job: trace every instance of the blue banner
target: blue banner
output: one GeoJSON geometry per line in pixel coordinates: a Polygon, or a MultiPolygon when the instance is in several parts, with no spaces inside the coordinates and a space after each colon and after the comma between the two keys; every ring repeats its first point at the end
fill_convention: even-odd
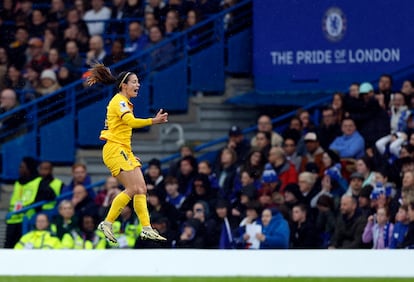
{"type": "Polygon", "coordinates": [[[256,90],[260,93],[275,93],[273,92],[333,89],[345,89],[350,83],[375,80],[383,73],[392,73],[414,65],[414,0],[385,0],[367,1],[331,0],[253,0],[254,22],[253,32],[254,38],[254,73],[256,90]]]}

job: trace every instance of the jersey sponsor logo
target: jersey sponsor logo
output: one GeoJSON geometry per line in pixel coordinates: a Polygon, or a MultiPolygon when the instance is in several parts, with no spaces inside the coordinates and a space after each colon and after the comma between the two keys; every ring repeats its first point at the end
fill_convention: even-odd
{"type": "Polygon", "coordinates": [[[123,114],[124,113],[131,110],[129,108],[125,101],[121,101],[120,104],[120,110],[123,114]]]}

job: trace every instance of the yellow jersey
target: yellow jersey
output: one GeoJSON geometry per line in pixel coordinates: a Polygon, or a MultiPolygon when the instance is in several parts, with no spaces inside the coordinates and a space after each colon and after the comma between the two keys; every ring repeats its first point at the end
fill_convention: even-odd
{"type": "Polygon", "coordinates": [[[139,128],[147,126],[152,125],[152,118],[144,119],[135,118],[133,114],[133,105],[128,98],[118,92],[110,101],[107,107],[107,112],[104,129],[101,131],[100,138],[102,140],[110,141],[118,143],[128,147],[131,150],[131,146],[132,128],[139,128]]]}

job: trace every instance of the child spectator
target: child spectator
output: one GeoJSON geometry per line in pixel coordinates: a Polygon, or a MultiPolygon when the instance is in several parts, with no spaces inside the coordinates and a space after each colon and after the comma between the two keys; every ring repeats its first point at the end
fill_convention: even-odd
{"type": "Polygon", "coordinates": [[[390,249],[394,249],[399,248],[403,241],[406,235],[408,228],[409,223],[408,212],[408,208],[405,204],[399,208],[398,212],[395,217],[395,221],[394,228],[391,240],[389,247],[390,249]]]}
{"type": "Polygon", "coordinates": [[[373,249],[384,249],[389,248],[390,243],[392,238],[394,226],[389,220],[390,219],[389,212],[388,208],[382,207],[378,208],[376,214],[369,216],[367,224],[365,227],[362,237],[362,241],[365,243],[373,243],[373,249]]]}
{"type": "Polygon", "coordinates": [[[183,194],[179,193],[178,188],[178,181],[175,177],[171,176],[168,176],[165,180],[166,199],[166,203],[167,202],[171,204],[178,210],[180,209],[182,205],[186,198],[183,194]]]}

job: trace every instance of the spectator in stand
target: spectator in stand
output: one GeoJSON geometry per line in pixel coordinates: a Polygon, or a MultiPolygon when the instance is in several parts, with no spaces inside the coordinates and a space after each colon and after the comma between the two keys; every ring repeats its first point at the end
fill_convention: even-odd
{"type": "MultiPolygon", "coordinates": [[[[256,233],[256,237],[260,242],[260,249],[287,249],[289,246],[289,242],[290,232],[288,222],[284,219],[282,215],[278,210],[274,209],[270,209],[266,208],[262,212],[260,221],[262,226],[262,232],[256,233]]],[[[248,240],[248,234],[246,234],[245,240],[248,240]]]]}
{"type": "Polygon", "coordinates": [[[198,163],[198,173],[200,174],[204,174],[208,176],[211,186],[212,189],[219,189],[219,187],[218,180],[216,175],[213,171],[213,167],[212,166],[208,160],[203,160],[198,163]]]}
{"type": "Polygon", "coordinates": [[[163,217],[167,217],[169,222],[169,227],[174,231],[178,230],[179,213],[175,206],[170,203],[165,201],[165,194],[158,190],[154,189],[152,190],[148,190],[148,209],[150,216],[155,212],[162,215],[163,217]]]}
{"type": "Polygon", "coordinates": [[[58,50],[59,53],[60,51],[61,44],[58,40],[58,37],[57,30],[48,27],[44,30],[43,37],[43,52],[46,54],[48,54],[51,49],[54,48],[58,50]]]}
{"type": "MultiPolygon", "coordinates": [[[[18,211],[25,207],[44,200],[52,200],[55,198],[55,194],[50,187],[40,186],[41,178],[38,174],[37,168],[38,164],[34,158],[30,157],[24,157],[21,162],[19,168],[19,176],[17,180],[14,184],[13,192],[11,196],[10,203],[9,212],[18,211]]],[[[26,212],[14,215],[6,221],[7,223],[5,248],[13,248],[17,241],[22,235],[22,228],[23,216],[27,216],[29,220],[35,213],[35,209],[31,209],[26,212]]]]}
{"type": "Polygon", "coordinates": [[[31,0],[21,0],[19,4],[19,5],[16,6],[16,13],[15,18],[16,26],[24,25],[27,26],[30,21],[33,9],[33,1],[31,0]]]}
{"type": "Polygon", "coordinates": [[[229,148],[224,148],[220,154],[220,161],[219,165],[215,168],[215,173],[218,179],[219,191],[220,196],[230,201],[234,199],[235,196],[234,185],[237,173],[237,169],[236,165],[237,157],[236,153],[233,149],[229,148]]]}
{"type": "Polygon", "coordinates": [[[310,114],[308,110],[304,109],[299,109],[296,114],[297,116],[300,120],[302,124],[302,132],[305,134],[309,132],[315,132],[316,129],[314,124],[313,123],[310,119],[310,114]]]}
{"type": "Polygon", "coordinates": [[[316,181],[316,176],[311,173],[306,171],[301,173],[300,172],[298,179],[298,183],[300,191],[302,194],[302,199],[299,201],[304,204],[308,207],[310,207],[311,201],[319,192],[320,188],[315,185],[316,181]]]}
{"type": "MultiPolygon", "coordinates": [[[[277,133],[273,131],[272,123],[271,118],[267,115],[262,115],[258,118],[257,123],[257,131],[260,132],[267,132],[271,133],[271,145],[274,146],[282,146],[283,140],[283,138],[277,133]]],[[[252,147],[256,147],[258,146],[256,137],[251,138],[251,145],[252,147]]]]}
{"type": "Polygon", "coordinates": [[[236,152],[237,156],[237,160],[236,165],[239,166],[247,160],[247,156],[250,150],[250,145],[248,141],[244,136],[242,131],[240,127],[239,127],[235,125],[231,126],[228,132],[228,139],[227,143],[225,147],[231,148],[236,152]]]}
{"type": "Polygon", "coordinates": [[[248,225],[256,226],[260,224],[260,220],[259,217],[262,212],[262,208],[259,202],[255,201],[252,201],[246,204],[246,214],[239,224],[239,225],[233,232],[233,236],[235,247],[241,249],[247,249],[251,248],[251,243],[248,242],[249,238],[248,234],[246,234],[246,230],[248,225]]]}
{"type": "Polygon", "coordinates": [[[13,58],[13,64],[17,66],[17,68],[21,69],[22,68],[26,65],[27,59],[26,52],[28,45],[29,38],[29,34],[28,29],[24,26],[17,26],[16,29],[13,40],[8,47],[8,56],[9,58],[13,58]]]}
{"type": "Polygon", "coordinates": [[[177,177],[179,185],[179,192],[184,195],[187,196],[191,193],[193,181],[197,174],[197,161],[194,156],[189,156],[189,155],[182,158],[179,163],[179,170],[177,174],[177,177]]]}
{"type": "Polygon", "coordinates": [[[88,195],[88,191],[86,190],[85,186],[81,184],[76,184],[73,190],[73,195],[71,200],[75,210],[75,214],[77,218],[81,218],[85,215],[90,215],[97,216],[98,214],[98,207],[95,203],[93,199],[88,195]]]}
{"type": "Polygon", "coordinates": [[[50,69],[46,69],[44,70],[43,70],[40,76],[40,86],[37,90],[37,91],[40,95],[45,96],[54,92],[60,89],[61,87],[57,79],[56,73],[52,70],[50,69]]]}
{"type": "Polygon", "coordinates": [[[285,154],[282,148],[274,146],[270,149],[268,159],[269,163],[275,171],[279,179],[279,184],[278,191],[283,193],[285,188],[287,184],[292,183],[297,183],[298,179],[298,173],[293,163],[289,162],[286,158],[285,154]]]}
{"type": "Polygon", "coordinates": [[[390,249],[394,249],[399,248],[405,237],[407,232],[409,223],[408,212],[408,208],[406,205],[402,205],[401,207],[400,205],[398,212],[395,217],[395,222],[392,237],[389,246],[390,249]]]}
{"type": "MultiPolygon", "coordinates": [[[[103,61],[106,55],[106,52],[104,48],[104,42],[102,36],[98,35],[95,35],[90,38],[89,43],[89,50],[86,55],[86,64],[87,66],[91,66],[95,61],[103,61]]],[[[97,1],[101,1],[103,0],[99,0],[97,1]]]]}
{"type": "Polygon", "coordinates": [[[34,9],[31,15],[31,18],[28,25],[29,30],[29,34],[33,37],[37,37],[41,38],[43,36],[45,28],[47,27],[47,22],[46,11],[44,10],[38,9],[34,9]]]}
{"type": "Polygon", "coordinates": [[[217,193],[211,189],[209,180],[207,176],[202,174],[198,174],[194,179],[192,183],[193,186],[191,194],[186,198],[181,207],[180,211],[185,219],[189,219],[193,217],[193,207],[195,203],[199,201],[205,201],[208,205],[210,210],[214,209],[215,204],[217,200],[217,193]]]}
{"type": "Polygon", "coordinates": [[[321,241],[321,248],[327,248],[330,244],[331,238],[334,232],[335,228],[335,205],[332,197],[327,195],[323,195],[318,198],[317,205],[318,212],[315,225],[321,241]]]}
{"type": "Polygon", "coordinates": [[[95,217],[87,214],[80,218],[80,228],[74,232],[69,233],[65,234],[62,240],[62,247],[65,249],[89,249],[87,250],[96,249],[106,249],[106,242],[104,237],[96,229],[97,225],[95,217]]]}
{"type": "Polygon", "coordinates": [[[258,187],[254,185],[254,180],[253,176],[246,171],[242,171],[241,176],[241,190],[237,193],[238,197],[232,204],[233,208],[232,209],[232,215],[236,217],[240,220],[246,216],[246,205],[250,202],[257,199],[257,193],[258,187]]]}
{"type": "Polygon", "coordinates": [[[176,243],[176,248],[184,248],[201,249],[205,248],[206,243],[205,242],[205,235],[203,227],[201,222],[197,219],[191,218],[184,222],[182,230],[176,243]]]}
{"type": "Polygon", "coordinates": [[[349,99],[345,108],[346,116],[354,120],[357,129],[364,139],[366,148],[371,148],[375,146],[375,142],[380,138],[390,133],[389,121],[389,117],[385,109],[381,108],[376,98],[375,97],[373,88],[370,83],[365,82],[360,85],[359,93],[360,93],[358,98],[349,99]]]}
{"type": "MultiPolygon", "coordinates": [[[[60,179],[54,176],[53,171],[54,168],[52,163],[49,161],[41,161],[38,168],[39,176],[42,178],[39,184],[39,189],[42,190],[49,190],[49,186],[53,191],[55,195],[55,198],[59,196],[64,185],[64,182],[60,179]]],[[[45,210],[49,211],[54,210],[56,206],[56,202],[54,201],[43,205],[42,209],[45,210]]]]}
{"type": "Polygon", "coordinates": [[[84,63],[83,59],[80,54],[78,46],[76,41],[72,40],[66,43],[65,49],[66,55],[64,58],[64,64],[58,74],[60,81],[64,81],[66,83],[72,82],[80,78],[82,74],[81,70],[84,63]],[[65,69],[65,71],[61,70],[65,69]]]}
{"type": "Polygon", "coordinates": [[[302,159],[300,171],[301,172],[305,171],[306,165],[309,163],[315,163],[319,170],[319,175],[322,176],[324,171],[324,167],[323,162],[322,160],[324,151],[322,147],[320,145],[318,137],[316,133],[312,132],[308,132],[304,137],[305,147],[306,148],[305,153],[302,157],[302,159]]]}
{"type": "Polygon", "coordinates": [[[125,46],[124,51],[129,54],[133,54],[140,51],[144,50],[144,49],[148,42],[148,37],[144,32],[143,28],[140,22],[136,21],[134,21],[129,24],[128,29],[128,35],[125,46]]]}
{"type": "Polygon", "coordinates": [[[5,87],[4,83],[5,83],[4,79],[7,71],[7,67],[9,63],[9,59],[6,48],[0,46],[0,89],[4,89],[5,87]]]}
{"type": "Polygon", "coordinates": [[[375,179],[374,164],[372,159],[366,156],[363,157],[358,159],[357,160],[355,164],[356,168],[356,172],[360,173],[363,177],[363,181],[362,186],[369,185],[375,185],[375,179]]]}
{"type": "Polygon", "coordinates": [[[357,208],[357,202],[355,198],[351,196],[347,195],[343,195],[341,199],[340,211],[341,213],[337,218],[335,226],[335,231],[332,237],[331,243],[328,249],[358,249],[368,247],[362,241],[362,236],[367,221],[366,219],[357,208]]]}
{"type": "Polygon", "coordinates": [[[51,227],[51,231],[61,240],[65,234],[69,233],[69,234],[78,228],[78,219],[75,215],[74,207],[71,201],[67,200],[63,200],[58,206],[58,213],[53,219],[51,227]]]}
{"type": "MultiPolygon", "coordinates": [[[[162,67],[169,63],[173,59],[174,45],[170,44],[166,44],[154,49],[151,53],[151,60],[149,64],[152,68],[157,68],[162,67]]],[[[149,49],[155,46],[159,43],[164,39],[164,35],[160,27],[156,25],[149,28],[149,41],[144,49],[149,49]]]]}
{"type": "Polygon", "coordinates": [[[385,249],[389,248],[393,233],[394,225],[390,222],[390,218],[389,209],[385,207],[380,207],[382,208],[378,208],[375,214],[368,217],[368,221],[363,233],[362,237],[362,241],[367,244],[373,244],[373,249],[385,249]]]}
{"type": "Polygon", "coordinates": [[[65,0],[51,0],[50,3],[50,8],[47,15],[47,19],[50,21],[57,22],[63,22],[66,18],[67,11],[67,7],[65,5],[65,0]]]}
{"type": "MultiPolygon", "coordinates": [[[[72,177],[71,182],[67,185],[63,187],[62,192],[62,196],[69,193],[74,191],[73,190],[75,185],[80,184],[84,186],[88,186],[92,183],[90,177],[87,172],[87,168],[86,165],[79,163],[75,163],[72,167],[72,177]]],[[[91,198],[95,198],[95,192],[91,189],[90,188],[88,192],[91,197],[91,198]]],[[[70,197],[71,199],[71,195],[67,195],[69,199],[70,197]]]]}
{"type": "Polygon", "coordinates": [[[111,53],[107,54],[103,59],[103,63],[108,66],[110,66],[123,60],[127,58],[127,54],[124,51],[124,41],[120,39],[117,39],[113,41],[111,48],[111,53]]]}
{"type": "Polygon", "coordinates": [[[144,33],[148,36],[150,32],[150,28],[153,26],[155,26],[159,25],[160,20],[157,18],[156,17],[153,12],[145,12],[144,19],[144,33]]]}
{"type": "Polygon", "coordinates": [[[341,196],[345,193],[348,188],[347,180],[343,177],[342,172],[342,167],[339,156],[335,151],[328,149],[324,152],[322,160],[325,168],[324,175],[328,175],[330,179],[333,183],[335,187],[333,188],[339,188],[332,191],[335,196],[341,196]]]}
{"type": "Polygon", "coordinates": [[[358,207],[364,217],[367,218],[371,215],[375,213],[375,211],[371,206],[371,196],[373,189],[374,189],[372,185],[367,185],[363,187],[363,188],[360,192],[358,198],[357,196],[358,202],[358,207]]]}
{"type": "Polygon", "coordinates": [[[28,54],[29,58],[28,65],[34,66],[39,68],[42,71],[50,67],[47,56],[46,55],[43,50],[43,43],[42,39],[34,37],[29,40],[28,45],[28,54]]]}
{"type": "Polygon", "coordinates": [[[48,57],[49,69],[53,70],[56,74],[58,73],[64,62],[63,58],[60,57],[59,50],[56,48],[50,48],[49,52],[48,53],[48,57]]]}
{"type": "Polygon", "coordinates": [[[303,249],[318,248],[320,245],[318,234],[315,226],[308,216],[307,207],[303,204],[298,204],[293,207],[291,219],[292,223],[290,225],[290,248],[297,249],[303,249]]]}
{"type": "Polygon", "coordinates": [[[164,33],[165,37],[168,37],[173,35],[180,31],[181,31],[181,22],[179,13],[175,10],[169,10],[166,15],[166,18],[164,24],[164,33]]]}
{"type": "Polygon", "coordinates": [[[109,20],[111,16],[111,10],[107,7],[105,5],[105,1],[103,0],[91,0],[91,9],[86,11],[83,17],[83,21],[87,22],[88,31],[91,36],[97,35],[101,35],[104,33],[105,29],[105,21],[109,20]]]}
{"type": "Polygon", "coordinates": [[[41,96],[38,90],[40,87],[40,76],[41,72],[39,68],[34,66],[29,65],[26,67],[26,71],[23,76],[25,80],[25,85],[23,89],[24,93],[24,98],[19,98],[25,102],[29,102],[41,96]]]}
{"type": "Polygon", "coordinates": [[[5,21],[12,21],[15,19],[16,13],[16,1],[12,0],[4,0],[3,3],[2,7],[0,9],[0,17],[5,21]]]}
{"type": "Polygon", "coordinates": [[[49,229],[49,220],[46,214],[38,214],[36,217],[35,230],[29,232],[21,237],[14,247],[14,249],[61,249],[61,244],[59,238],[52,235],[49,229]]]}
{"type": "Polygon", "coordinates": [[[358,198],[364,186],[363,187],[364,175],[358,172],[354,172],[350,177],[350,184],[347,192],[346,193],[346,194],[354,197],[354,198],[358,198]]]}
{"type": "Polygon", "coordinates": [[[147,248],[169,248],[175,247],[175,245],[178,240],[178,232],[170,230],[168,219],[160,214],[155,212],[153,212],[151,216],[151,224],[154,229],[158,231],[160,235],[167,239],[166,241],[143,240],[139,237],[137,238],[135,246],[136,249],[147,248]]]}
{"type": "Polygon", "coordinates": [[[149,0],[146,6],[145,7],[145,13],[152,13],[157,21],[161,21],[161,19],[165,18],[167,11],[167,9],[165,1],[159,0],[149,0]]]}
{"type": "Polygon", "coordinates": [[[17,68],[17,66],[11,63],[8,67],[4,82],[5,87],[8,88],[16,90],[22,90],[24,87],[24,78],[22,74],[22,69],[17,68]]]}
{"type": "Polygon", "coordinates": [[[294,164],[296,171],[300,171],[301,161],[302,163],[302,157],[298,154],[297,149],[297,142],[294,138],[290,137],[286,137],[284,140],[283,145],[284,154],[285,154],[287,160],[293,164],[294,164]]]}
{"type": "Polygon", "coordinates": [[[98,214],[99,218],[103,218],[106,215],[113,200],[121,191],[120,186],[117,179],[115,177],[109,176],[108,178],[107,176],[105,183],[103,187],[97,194],[94,200],[96,205],[98,206],[98,214]]]}
{"type": "Polygon", "coordinates": [[[63,36],[62,40],[60,40],[64,45],[66,42],[72,40],[76,41],[79,48],[80,52],[88,52],[88,44],[90,35],[86,24],[84,20],[83,21],[79,12],[76,8],[73,8],[68,11],[66,19],[66,23],[60,26],[59,34],[63,36]]]}
{"type": "Polygon", "coordinates": [[[405,80],[402,85],[400,92],[403,94],[405,99],[405,103],[409,108],[413,108],[411,104],[411,100],[414,95],[414,81],[412,80],[405,80]]]}
{"type": "Polygon", "coordinates": [[[259,149],[260,149],[265,156],[268,156],[271,146],[272,148],[271,141],[271,134],[270,132],[265,132],[260,131],[255,134],[256,141],[256,146],[252,146],[259,149]]]}
{"type": "Polygon", "coordinates": [[[202,14],[207,16],[216,13],[220,12],[221,7],[220,6],[222,1],[218,0],[191,0],[187,2],[191,2],[190,1],[194,2],[194,7],[199,10],[202,14]]]}
{"type": "MultiPolygon", "coordinates": [[[[264,168],[265,165],[267,161],[267,158],[259,148],[254,148],[253,146],[247,155],[246,159],[243,164],[239,166],[238,173],[239,175],[241,171],[246,171],[253,176],[256,183],[256,185],[259,181],[262,175],[264,168]]],[[[241,177],[239,177],[235,180],[237,180],[241,177]]],[[[236,185],[240,184],[236,182],[236,185]]]]}
{"type": "Polygon", "coordinates": [[[340,158],[350,158],[354,159],[362,157],[364,155],[365,143],[364,139],[357,130],[355,124],[354,120],[350,118],[345,118],[342,122],[341,128],[343,135],[338,137],[333,141],[329,147],[330,149],[338,152],[340,158]]]}
{"type": "MultiPolygon", "coordinates": [[[[11,111],[19,107],[19,103],[17,99],[17,94],[13,89],[7,88],[1,91],[0,96],[0,115],[11,111]]],[[[9,130],[16,129],[25,124],[25,119],[24,112],[19,111],[15,113],[4,119],[0,120],[0,131],[5,132],[9,130]]]]}
{"type": "Polygon", "coordinates": [[[148,162],[148,168],[144,175],[144,178],[147,186],[147,190],[155,190],[159,191],[164,194],[163,198],[165,198],[165,187],[164,176],[162,172],[161,166],[161,162],[158,159],[154,158],[148,162]]]}
{"type": "Polygon", "coordinates": [[[302,202],[303,198],[303,195],[298,184],[294,183],[290,183],[285,187],[284,196],[284,205],[287,209],[290,214],[294,206],[302,202]]]}
{"type": "Polygon", "coordinates": [[[335,94],[334,92],[333,99],[331,105],[331,106],[334,111],[335,123],[339,125],[344,117],[345,114],[344,109],[344,94],[340,92],[336,92],[335,94]]]}
{"type": "Polygon", "coordinates": [[[327,107],[322,110],[322,120],[317,130],[317,134],[319,137],[319,141],[321,146],[324,150],[328,149],[330,144],[334,141],[335,138],[341,135],[341,129],[338,120],[342,121],[342,117],[340,120],[336,115],[337,114],[332,107],[327,107]]]}
{"type": "Polygon", "coordinates": [[[125,24],[126,24],[123,20],[123,18],[128,18],[124,16],[127,11],[126,2],[126,0],[113,0],[112,2],[111,11],[110,22],[106,29],[107,33],[109,29],[109,33],[114,34],[123,34],[125,31],[125,24]]]}
{"type": "Polygon", "coordinates": [[[175,177],[171,176],[167,176],[165,180],[166,199],[166,203],[167,202],[171,204],[178,210],[180,210],[182,205],[184,202],[186,198],[183,194],[179,193],[178,188],[179,188],[178,184],[178,180],[175,177]]]}
{"type": "Polygon", "coordinates": [[[125,12],[123,18],[142,18],[144,15],[144,1],[142,0],[126,0],[125,8],[125,12]]]}
{"type": "Polygon", "coordinates": [[[393,83],[393,79],[391,75],[387,74],[382,74],[379,79],[378,86],[378,93],[375,94],[377,98],[381,97],[377,100],[382,100],[384,104],[380,106],[382,106],[385,110],[388,110],[391,102],[393,99],[393,89],[392,91],[393,83]]]}
{"type": "Polygon", "coordinates": [[[186,30],[191,28],[197,24],[202,20],[203,15],[199,9],[190,9],[187,13],[185,20],[183,29],[186,30]]]}
{"type": "Polygon", "coordinates": [[[168,174],[176,177],[178,176],[178,172],[180,168],[180,163],[182,159],[183,158],[189,156],[195,157],[194,151],[192,147],[188,144],[183,144],[180,148],[179,150],[180,158],[178,161],[174,162],[171,163],[169,167],[168,174]]]}
{"type": "Polygon", "coordinates": [[[393,95],[392,105],[390,109],[391,115],[390,123],[391,133],[383,137],[376,141],[375,145],[380,154],[384,155],[384,154],[388,155],[392,163],[399,156],[401,147],[403,143],[407,141],[407,136],[405,133],[406,130],[408,117],[411,115],[411,112],[405,104],[404,94],[398,92],[393,95]]]}

